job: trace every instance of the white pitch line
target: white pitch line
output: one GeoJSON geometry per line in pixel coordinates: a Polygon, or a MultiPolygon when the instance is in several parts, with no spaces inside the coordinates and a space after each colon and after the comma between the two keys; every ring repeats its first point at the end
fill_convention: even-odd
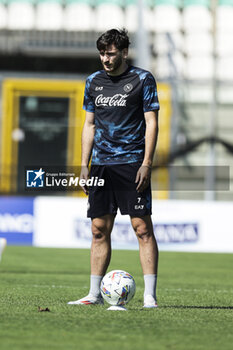
{"type": "MultiPolygon", "coordinates": [[[[173,292],[188,292],[192,293],[205,292],[212,292],[210,291],[217,293],[233,293],[233,289],[225,290],[227,289],[220,290],[222,289],[217,290],[215,289],[211,290],[207,289],[192,289],[174,288],[159,288],[160,291],[173,292]]],[[[76,288],[75,286],[71,286],[53,285],[49,286],[49,285],[46,287],[59,288],[76,288]]],[[[85,288],[88,288],[88,286],[82,286],[83,290],[85,288]]],[[[144,288],[139,287],[138,290],[144,290],[144,288]]],[[[35,285],[36,287],[40,287],[39,285],[35,285]]]]}
{"type": "MultiPolygon", "coordinates": [[[[228,293],[233,294],[233,289],[228,289],[230,290],[224,289],[199,289],[193,288],[195,289],[177,288],[159,288],[157,289],[161,292],[174,292],[201,293],[205,292],[224,293],[228,293]]],[[[62,288],[73,289],[78,288],[80,289],[80,287],[74,285],[70,286],[72,285],[40,285],[35,284],[31,285],[28,285],[35,288],[62,288]]],[[[15,289],[21,287],[25,288],[25,284],[18,284],[16,288],[12,288],[15,289]]],[[[90,288],[86,285],[82,285],[81,289],[86,289],[90,288]]],[[[145,289],[142,287],[137,287],[138,292],[139,291],[143,291],[145,289]]]]}

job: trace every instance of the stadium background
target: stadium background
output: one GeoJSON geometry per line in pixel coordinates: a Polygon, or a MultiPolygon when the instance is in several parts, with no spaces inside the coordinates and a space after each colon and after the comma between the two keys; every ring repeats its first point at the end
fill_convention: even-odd
{"type": "MultiPolygon", "coordinates": [[[[56,193],[39,196],[25,193],[24,166],[57,165],[64,167],[80,164],[80,137],[84,114],[81,108],[85,77],[101,67],[95,45],[96,39],[100,33],[108,29],[125,27],[129,32],[132,44],[130,50],[129,61],[152,71],[158,82],[161,105],[159,139],[152,176],[154,187],[153,195],[157,212],[155,220],[159,221],[159,213],[166,212],[167,219],[162,213],[160,223],[161,247],[165,242],[164,249],[186,250],[193,243],[191,250],[208,250],[208,245],[199,246],[203,241],[208,242],[208,235],[212,233],[210,227],[216,230],[216,245],[209,250],[214,251],[218,248],[217,235],[224,223],[228,228],[225,232],[226,238],[221,251],[229,250],[231,225],[230,221],[231,203],[233,198],[232,185],[233,123],[232,119],[233,103],[233,0],[182,0],[119,1],[109,0],[37,0],[0,0],[0,99],[1,103],[0,122],[1,133],[0,184],[0,236],[7,238],[9,244],[24,244],[44,246],[64,246],[64,242],[58,243],[60,220],[50,220],[60,210],[61,222],[70,223],[70,240],[68,246],[80,246],[80,235],[75,228],[81,223],[86,228],[85,216],[70,215],[72,209],[80,212],[85,205],[76,192],[56,193]],[[176,207],[180,213],[173,214],[176,207]],[[51,238],[48,242],[43,235],[51,238]],[[56,232],[55,238],[51,232],[56,232]]],[[[119,218],[118,229],[119,236],[129,229],[127,224],[119,218]]],[[[133,245],[130,236],[125,248],[133,245]]]]}

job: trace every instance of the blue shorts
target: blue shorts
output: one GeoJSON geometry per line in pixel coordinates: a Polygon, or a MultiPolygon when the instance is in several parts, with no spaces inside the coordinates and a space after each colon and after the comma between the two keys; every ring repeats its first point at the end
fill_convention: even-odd
{"type": "Polygon", "coordinates": [[[130,163],[128,164],[106,165],[92,165],[90,175],[92,177],[100,179],[104,179],[104,186],[93,186],[89,188],[89,199],[87,216],[91,218],[96,218],[108,214],[116,214],[118,209],[119,208],[122,215],[129,215],[133,217],[139,217],[147,215],[151,215],[151,184],[142,192],[136,191],[137,184],[135,182],[137,171],[141,165],[137,163],[130,163]]]}

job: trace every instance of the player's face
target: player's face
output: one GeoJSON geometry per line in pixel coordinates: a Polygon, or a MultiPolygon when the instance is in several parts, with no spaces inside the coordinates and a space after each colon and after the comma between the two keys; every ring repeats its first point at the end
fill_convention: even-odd
{"type": "Polygon", "coordinates": [[[100,59],[104,69],[110,75],[116,75],[121,74],[123,69],[124,69],[126,63],[125,62],[127,55],[128,50],[126,49],[121,50],[123,51],[118,50],[114,45],[111,45],[107,47],[105,51],[100,51],[100,59]]]}

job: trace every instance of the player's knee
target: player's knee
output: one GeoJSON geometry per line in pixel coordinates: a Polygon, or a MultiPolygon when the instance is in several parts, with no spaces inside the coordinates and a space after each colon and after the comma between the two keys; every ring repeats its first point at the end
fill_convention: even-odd
{"type": "Polygon", "coordinates": [[[141,240],[146,243],[147,242],[150,240],[153,235],[148,228],[147,225],[143,224],[141,225],[139,225],[134,228],[136,235],[139,240],[141,240]]]}
{"type": "Polygon", "coordinates": [[[98,224],[92,223],[92,231],[93,239],[96,240],[104,240],[108,235],[107,228],[105,224],[98,224]]]}

